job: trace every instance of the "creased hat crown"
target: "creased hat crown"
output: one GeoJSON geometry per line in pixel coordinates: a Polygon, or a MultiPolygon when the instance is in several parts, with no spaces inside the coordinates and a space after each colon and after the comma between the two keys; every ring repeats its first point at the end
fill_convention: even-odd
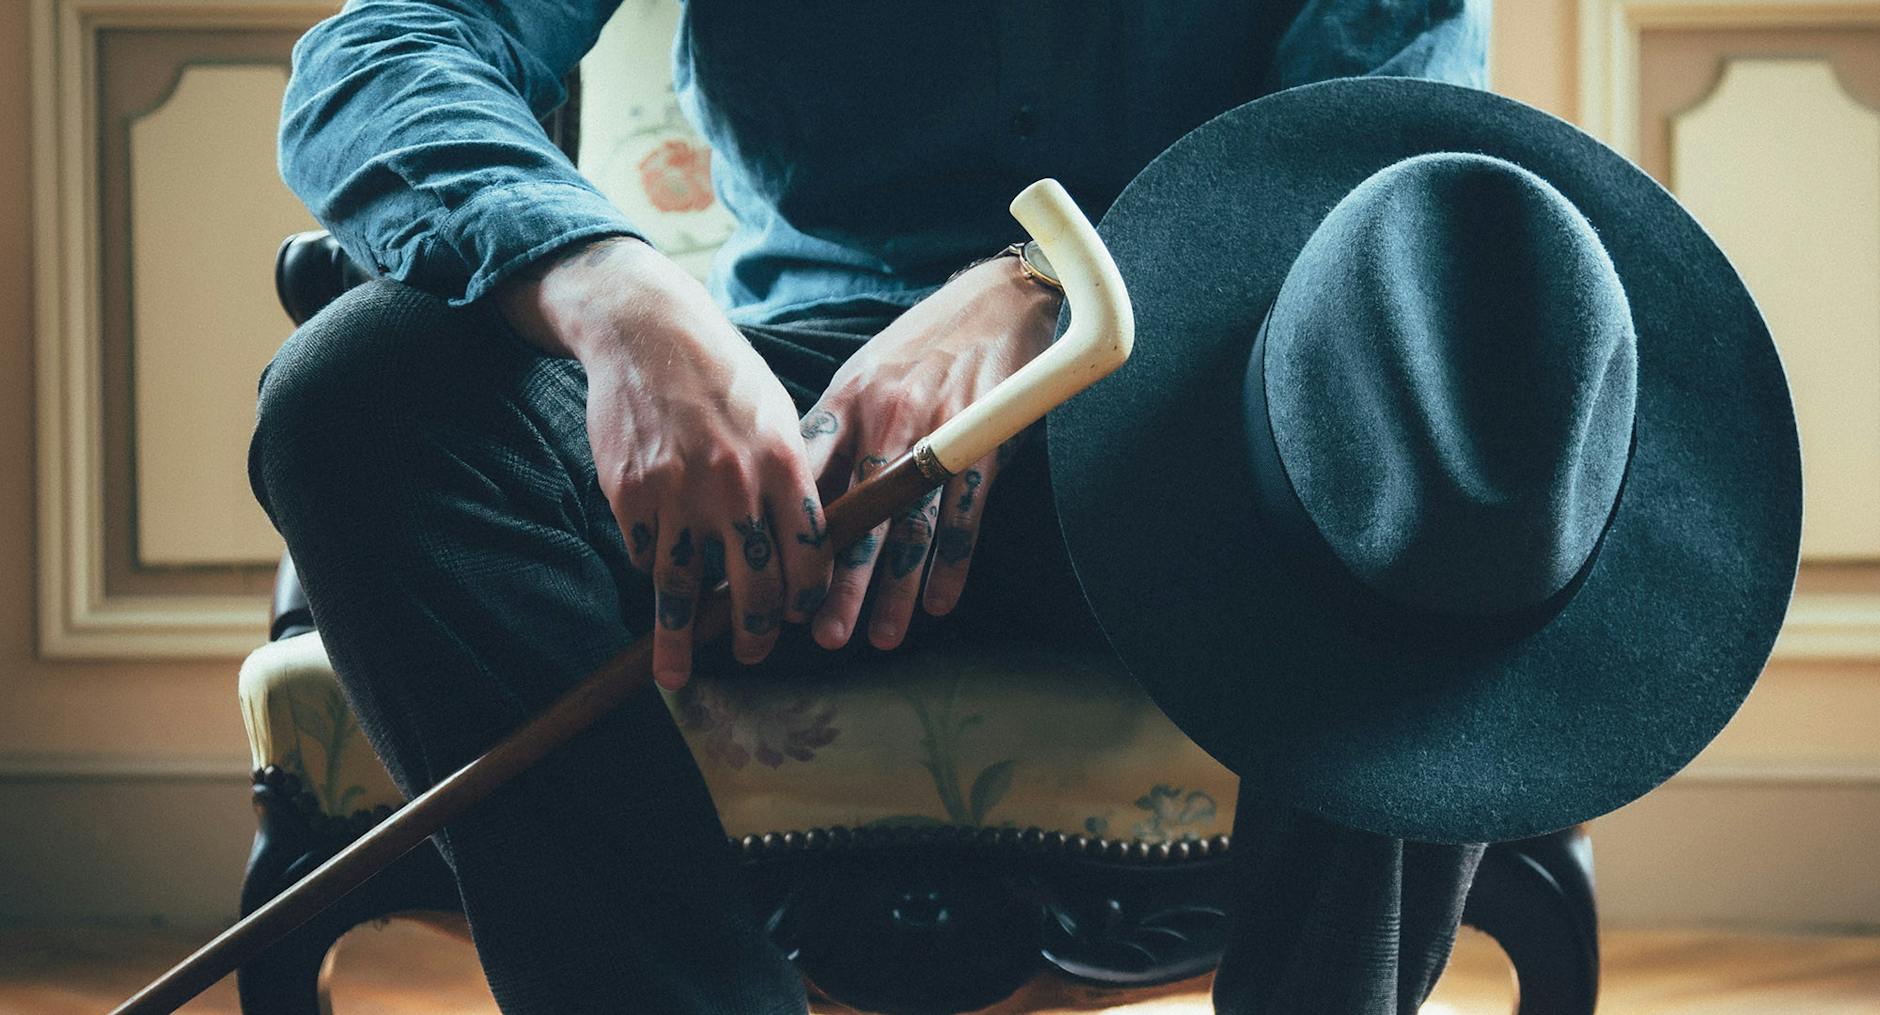
{"type": "Polygon", "coordinates": [[[1591,560],[1618,497],[1631,445],[1637,382],[1636,338],[1624,288],[1592,225],[1554,186],[1513,163],[1479,154],[1439,153],[1408,158],[1374,174],[1337,203],[1302,248],[1281,287],[1266,324],[1264,383],[1271,438],[1297,500],[1338,561],[1361,583],[1391,601],[1442,614],[1492,616],[1528,609],[1564,592],[1591,560]]]}

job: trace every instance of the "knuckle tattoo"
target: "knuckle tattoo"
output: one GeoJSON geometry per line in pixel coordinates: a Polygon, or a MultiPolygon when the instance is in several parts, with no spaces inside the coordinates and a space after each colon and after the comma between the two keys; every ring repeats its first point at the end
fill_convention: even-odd
{"type": "Polygon", "coordinates": [[[764,570],[770,564],[773,553],[768,527],[763,519],[751,515],[742,521],[732,523],[734,528],[742,538],[742,554],[747,565],[754,571],[764,570]]]}
{"type": "Polygon", "coordinates": [[[819,409],[813,411],[801,420],[799,426],[800,435],[806,439],[813,439],[817,437],[832,435],[838,432],[839,426],[838,418],[831,411],[819,409]]]}
{"type": "Polygon", "coordinates": [[[820,548],[824,543],[827,535],[822,523],[816,500],[805,496],[802,500],[802,507],[809,530],[808,534],[798,533],[796,538],[799,543],[815,548],[820,548]]]}
{"type": "Polygon", "coordinates": [[[844,569],[853,570],[864,568],[873,562],[879,541],[874,532],[864,534],[851,545],[837,554],[836,563],[844,569]]]}
{"type": "Polygon", "coordinates": [[[631,525],[629,535],[633,556],[645,557],[652,549],[654,541],[654,536],[649,526],[645,522],[637,521],[631,525]]]}

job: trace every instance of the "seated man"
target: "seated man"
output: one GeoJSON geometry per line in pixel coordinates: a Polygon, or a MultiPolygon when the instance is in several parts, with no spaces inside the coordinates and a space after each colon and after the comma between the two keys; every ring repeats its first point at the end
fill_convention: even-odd
{"type": "MultiPolygon", "coordinates": [[[[536,123],[615,7],[610,0],[355,0],[298,45],[280,139],[284,176],[352,255],[382,276],[307,324],[266,374],[250,467],[254,489],[290,546],[334,664],[374,745],[405,792],[414,795],[468,761],[632,639],[652,636],[658,683],[677,689],[692,673],[694,603],[721,576],[731,585],[734,659],[784,673],[811,652],[891,650],[908,639],[1003,638],[1100,647],[1059,544],[1038,442],[1023,441],[956,477],[940,496],[840,553],[823,538],[822,505],[1012,372],[1051,341],[1060,295],[997,252],[1019,235],[1004,206],[1028,182],[1056,176],[1094,219],[1163,147],[1213,115],[1280,87],[1356,73],[1411,75],[1482,84],[1487,11],[1463,1],[1312,0],[914,5],[687,4],[673,55],[682,105],[714,148],[717,192],[738,223],[706,289],[654,249],[553,147],[536,123]]],[[[708,792],[660,700],[643,694],[440,834],[494,995],[506,1011],[784,1012],[804,1010],[803,987],[747,911],[708,792]]],[[[1401,956],[1362,973],[1392,984],[1354,993],[1415,1007],[1443,966],[1478,849],[1434,850],[1404,874],[1433,879],[1442,911],[1405,918],[1401,956]]],[[[1327,1003],[1312,984],[1359,975],[1289,955],[1249,956],[1234,947],[1226,963],[1294,962],[1290,973],[1243,974],[1222,1008],[1299,1011],[1327,1003]]],[[[1260,834],[1335,835],[1268,816],[1260,834]]],[[[1143,519],[1143,538],[1163,538],[1176,519],[1143,519]]]]}

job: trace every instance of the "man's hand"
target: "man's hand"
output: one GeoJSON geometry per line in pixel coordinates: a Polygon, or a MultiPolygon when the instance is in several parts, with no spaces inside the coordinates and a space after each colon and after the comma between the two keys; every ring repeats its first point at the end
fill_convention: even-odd
{"type": "MultiPolygon", "coordinates": [[[[1050,345],[1062,297],[1024,276],[1015,257],[999,257],[971,269],[896,320],[849,359],[835,375],[821,400],[802,420],[802,430],[824,496],[830,499],[899,455],[1050,345]]],[[[845,645],[854,630],[872,573],[878,586],[869,619],[869,643],[884,650],[899,645],[910,622],[930,550],[934,558],[925,583],[924,606],[931,615],[946,615],[959,601],[988,495],[1000,462],[998,453],[957,474],[939,493],[866,536],[837,557],[833,582],[812,629],[817,643],[830,650],[845,645]]]]}
{"type": "Polygon", "coordinates": [[[723,578],[730,582],[735,656],[746,664],[762,660],[776,642],[781,621],[806,622],[822,603],[831,579],[831,548],[824,544],[822,507],[793,404],[782,386],[695,279],[646,244],[633,238],[613,238],[586,245],[500,290],[500,310],[524,337],[551,353],[579,359],[588,377],[587,426],[600,482],[624,536],[632,564],[653,574],[655,588],[654,673],[668,690],[684,685],[691,671],[693,620],[702,595],[723,578]]]}

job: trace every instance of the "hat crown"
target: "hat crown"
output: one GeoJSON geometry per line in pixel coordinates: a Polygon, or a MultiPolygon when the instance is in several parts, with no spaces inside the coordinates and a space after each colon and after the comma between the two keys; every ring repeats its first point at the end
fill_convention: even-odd
{"type": "Polygon", "coordinates": [[[1630,452],[1637,379],[1635,332],[1623,286],[1593,228],[1565,197],[1539,177],[1509,162],[1481,155],[1445,153],[1413,157],[1379,171],[1344,197],[1315,229],[1284,280],[1268,319],[1263,374],[1273,444],[1298,501],[1333,553],[1356,580],[1390,600],[1437,613],[1490,617],[1528,609],[1566,590],[1594,554],[1620,490],[1630,452]]]}

